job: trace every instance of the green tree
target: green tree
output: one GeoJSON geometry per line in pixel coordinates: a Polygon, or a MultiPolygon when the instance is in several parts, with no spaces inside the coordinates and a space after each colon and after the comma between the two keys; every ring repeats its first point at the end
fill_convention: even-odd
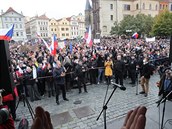
{"type": "Polygon", "coordinates": [[[160,13],[160,14],[156,16],[154,22],[153,26],[152,33],[154,36],[168,36],[172,35],[172,12],[171,14],[168,10],[164,10],[164,11],[160,13]]]}
{"type": "Polygon", "coordinates": [[[153,23],[153,18],[150,16],[149,16],[142,14],[137,14],[139,15],[134,16],[136,17],[129,15],[125,17],[124,18],[119,24],[115,23],[111,30],[111,34],[116,34],[120,35],[124,34],[127,35],[130,34],[125,31],[127,30],[132,30],[132,33],[136,32],[142,35],[148,34],[146,35],[148,35],[152,27],[153,23]]]}

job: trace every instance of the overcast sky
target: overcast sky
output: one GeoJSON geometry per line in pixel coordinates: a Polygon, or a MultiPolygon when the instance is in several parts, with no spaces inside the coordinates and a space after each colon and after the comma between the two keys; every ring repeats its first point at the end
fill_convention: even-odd
{"type": "Polygon", "coordinates": [[[6,11],[9,7],[11,7],[18,12],[23,12],[23,15],[28,16],[32,16],[30,17],[37,15],[35,14],[41,15],[45,13],[50,18],[54,18],[58,19],[64,17],[68,17],[72,15],[77,15],[80,13],[84,14],[84,12],[86,0],[0,0],[0,10],[6,11]]]}

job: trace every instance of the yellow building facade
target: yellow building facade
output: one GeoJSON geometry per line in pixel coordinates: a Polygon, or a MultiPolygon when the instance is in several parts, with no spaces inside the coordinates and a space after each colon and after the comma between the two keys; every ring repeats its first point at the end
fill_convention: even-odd
{"type": "Polygon", "coordinates": [[[53,35],[54,33],[58,39],[60,35],[59,36],[58,25],[58,21],[57,23],[56,19],[52,18],[54,19],[50,19],[49,22],[49,36],[52,37],[53,35]]]}
{"type": "Polygon", "coordinates": [[[71,35],[71,31],[70,22],[67,18],[63,18],[58,20],[57,21],[57,26],[58,30],[57,37],[61,39],[70,39],[71,35]]]}

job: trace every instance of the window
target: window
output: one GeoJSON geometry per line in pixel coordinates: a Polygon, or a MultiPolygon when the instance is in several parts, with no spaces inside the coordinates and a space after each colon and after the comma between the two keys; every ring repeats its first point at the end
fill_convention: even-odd
{"type": "Polygon", "coordinates": [[[66,36],[69,36],[68,32],[67,34],[66,32],[66,36]]]}
{"type": "Polygon", "coordinates": [[[53,25],[53,23],[50,24],[53,25]]]}
{"type": "Polygon", "coordinates": [[[45,30],[47,30],[47,27],[45,27],[45,30]]]}
{"type": "Polygon", "coordinates": [[[130,8],[130,5],[124,4],[124,10],[128,10],[129,12],[130,8]]]}
{"type": "Polygon", "coordinates": [[[55,30],[56,32],[56,29],[55,30]]]}
{"type": "Polygon", "coordinates": [[[22,28],[22,24],[20,24],[20,28],[22,28]]]}
{"type": "Polygon", "coordinates": [[[50,30],[53,31],[53,28],[50,30]]]}
{"type": "Polygon", "coordinates": [[[172,11],[172,3],[171,6],[170,10],[172,11]]]}
{"type": "Polygon", "coordinates": [[[48,37],[48,34],[46,32],[46,37],[48,37]]]}
{"type": "Polygon", "coordinates": [[[23,36],[23,32],[21,32],[20,35],[23,36]]]}
{"type": "Polygon", "coordinates": [[[8,24],[6,24],[6,28],[8,28],[8,24]]]}
{"type": "Polygon", "coordinates": [[[160,11],[162,8],[162,4],[160,4],[160,11]]]}
{"type": "Polygon", "coordinates": [[[64,31],[64,28],[61,28],[62,31],[64,31]]]}
{"type": "Polygon", "coordinates": [[[43,29],[44,31],[44,26],[43,29]]]}
{"type": "Polygon", "coordinates": [[[41,38],[43,36],[42,32],[41,34],[41,38]]]}
{"type": "Polygon", "coordinates": [[[145,9],[145,3],[143,3],[142,8],[145,9]]]}
{"type": "Polygon", "coordinates": [[[155,10],[158,10],[158,5],[156,5],[155,8],[155,10]]]}
{"type": "Polygon", "coordinates": [[[139,8],[139,4],[136,4],[136,10],[140,9],[139,8]]]}
{"type": "Polygon", "coordinates": [[[54,25],[56,25],[55,22],[54,25]]]}
{"type": "Polygon", "coordinates": [[[165,5],[163,5],[163,10],[165,7],[165,5]]]}
{"type": "Polygon", "coordinates": [[[62,35],[63,36],[65,36],[64,32],[62,35]]]}
{"type": "Polygon", "coordinates": [[[16,28],[18,28],[18,25],[16,23],[16,28]]]}
{"type": "Polygon", "coordinates": [[[6,16],[5,18],[6,22],[8,19],[6,16]]]}
{"type": "Polygon", "coordinates": [[[21,21],[21,18],[19,18],[19,21],[21,21]]]}
{"type": "Polygon", "coordinates": [[[14,18],[15,21],[18,19],[14,18]]]}
{"type": "Polygon", "coordinates": [[[16,36],[19,36],[19,34],[20,33],[16,32],[16,36]]]}
{"type": "Polygon", "coordinates": [[[70,29],[66,28],[66,32],[67,31],[70,29]]]}
{"type": "Polygon", "coordinates": [[[37,23],[40,25],[40,22],[37,23]]]}
{"type": "Polygon", "coordinates": [[[113,4],[110,4],[110,9],[113,10],[113,4]]]}
{"type": "Polygon", "coordinates": [[[12,21],[12,18],[10,18],[10,21],[12,21]]]}
{"type": "Polygon", "coordinates": [[[103,32],[107,32],[107,26],[103,26],[103,32]]]}
{"type": "Polygon", "coordinates": [[[113,21],[113,15],[110,15],[110,20],[113,21]]]}
{"type": "Polygon", "coordinates": [[[150,11],[152,9],[152,5],[150,3],[149,8],[150,11]]]}
{"type": "Polygon", "coordinates": [[[42,27],[40,27],[40,30],[42,30],[42,27]]]}

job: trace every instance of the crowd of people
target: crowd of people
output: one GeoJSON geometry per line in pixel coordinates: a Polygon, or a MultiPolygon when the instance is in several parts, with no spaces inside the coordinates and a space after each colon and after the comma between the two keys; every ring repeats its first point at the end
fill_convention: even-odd
{"type": "MultiPolygon", "coordinates": [[[[10,49],[11,62],[14,80],[20,97],[23,94],[30,98],[31,102],[38,100],[43,99],[46,94],[48,94],[48,97],[54,97],[58,106],[60,103],[59,99],[60,91],[61,90],[63,101],[70,101],[67,97],[66,92],[70,92],[73,87],[78,87],[78,93],[81,94],[82,92],[82,86],[85,93],[90,92],[87,90],[88,84],[92,84],[97,85],[101,84],[110,85],[113,79],[118,85],[125,86],[124,79],[130,79],[131,81],[128,86],[135,86],[136,84],[137,78],[139,78],[142,89],[140,93],[147,97],[149,92],[149,81],[154,72],[158,71],[160,75],[160,82],[158,85],[160,90],[159,95],[169,93],[172,89],[171,83],[172,81],[172,73],[169,68],[170,64],[168,59],[169,53],[170,44],[168,40],[164,39],[160,39],[153,42],[147,42],[142,39],[121,39],[115,38],[109,37],[111,38],[102,38],[99,43],[93,44],[92,48],[85,43],[79,43],[75,41],[72,41],[72,50],[71,47],[70,41],[66,41],[66,46],[62,49],[57,48],[57,53],[53,56],[42,42],[36,43],[27,43],[23,44],[15,43],[9,45],[10,49]]],[[[12,112],[13,119],[15,115],[12,112]]]]}
{"type": "Polygon", "coordinates": [[[57,49],[57,55],[51,55],[42,42],[34,44],[29,43],[21,45],[17,44],[10,44],[10,53],[12,61],[12,67],[14,71],[14,75],[18,90],[19,94],[25,93],[27,97],[30,96],[30,101],[40,100],[45,94],[47,92],[49,97],[56,96],[56,103],[59,104],[59,97],[60,89],[62,92],[62,96],[65,101],[69,101],[66,96],[66,91],[70,91],[73,87],[77,86],[79,90],[79,93],[82,93],[82,84],[84,88],[84,92],[88,93],[87,88],[87,83],[94,84],[106,83],[109,85],[114,77],[116,83],[124,86],[123,80],[130,77],[132,87],[136,83],[137,75],[140,75],[141,85],[143,90],[140,93],[145,95],[145,98],[148,94],[149,88],[149,80],[154,71],[157,66],[169,65],[168,61],[169,49],[169,41],[161,39],[154,42],[148,42],[148,43],[143,40],[137,39],[128,39],[106,38],[102,38],[100,43],[94,44],[91,48],[84,43],[78,43],[73,41],[72,50],[69,48],[70,46],[68,42],[66,43],[66,47],[62,49],[57,49]]]}

